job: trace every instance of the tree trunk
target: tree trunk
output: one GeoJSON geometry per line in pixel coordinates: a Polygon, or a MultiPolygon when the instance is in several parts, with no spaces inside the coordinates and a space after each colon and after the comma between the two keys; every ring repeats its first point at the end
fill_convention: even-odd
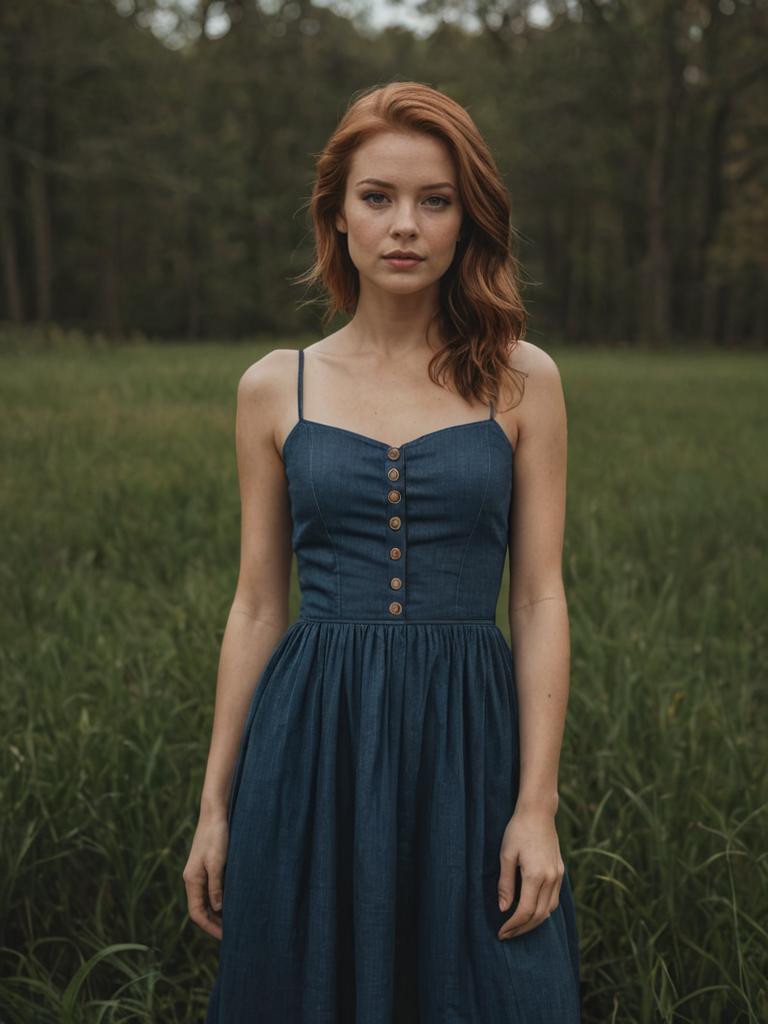
{"type": "Polygon", "coordinates": [[[38,322],[46,326],[51,318],[52,245],[48,174],[45,163],[54,149],[53,114],[54,93],[51,82],[53,72],[50,64],[47,60],[41,69],[37,102],[39,106],[37,117],[37,154],[30,160],[28,174],[28,190],[33,238],[35,293],[35,314],[38,322]]]}
{"type": "Polygon", "coordinates": [[[51,316],[51,248],[50,215],[48,200],[46,174],[39,162],[29,165],[28,177],[29,195],[33,233],[35,269],[35,315],[38,322],[47,325],[51,316]]]}
{"type": "Polygon", "coordinates": [[[24,320],[24,306],[20,275],[17,237],[14,222],[13,200],[15,192],[10,158],[0,149],[0,173],[2,205],[0,205],[0,254],[6,302],[6,317],[11,323],[21,324],[24,320]]]}
{"type": "Polygon", "coordinates": [[[107,334],[113,339],[119,338],[123,333],[121,316],[119,256],[120,248],[120,222],[118,201],[105,197],[104,227],[102,234],[101,280],[102,300],[102,322],[107,334]]]}
{"type": "Polygon", "coordinates": [[[666,209],[673,137],[672,129],[679,106],[682,72],[680,59],[676,47],[675,0],[662,0],[661,23],[659,27],[660,86],[656,106],[653,140],[647,177],[646,206],[647,243],[643,269],[644,287],[644,300],[640,315],[641,336],[652,345],[663,345],[669,339],[670,329],[669,300],[669,283],[671,263],[668,245],[666,209]]]}

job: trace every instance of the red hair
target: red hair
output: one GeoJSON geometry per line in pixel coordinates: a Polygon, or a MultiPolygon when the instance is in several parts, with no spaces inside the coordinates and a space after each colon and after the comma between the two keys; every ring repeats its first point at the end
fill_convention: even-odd
{"type": "Polygon", "coordinates": [[[428,364],[433,381],[442,371],[451,375],[457,392],[467,399],[471,394],[481,401],[498,400],[500,376],[506,371],[515,376],[515,388],[522,398],[524,371],[510,367],[508,359],[524,330],[527,318],[518,287],[519,265],[512,252],[513,229],[510,217],[510,199],[490,150],[467,111],[453,99],[425,84],[407,81],[371,87],[354,95],[337,127],[316,159],[316,178],[309,203],[315,235],[315,261],[309,270],[295,280],[323,286],[326,294],[325,328],[338,310],[353,315],[359,298],[359,274],[349,255],[345,235],[336,229],[335,217],[342,207],[353,153],[363,142],[384,131],[426,133],[442,141],[450,152],[457,173],[459,194],[465,215],[453,263],[440,280],[440,300],[433,320],[437,320],[445,345],[428,364]]]}

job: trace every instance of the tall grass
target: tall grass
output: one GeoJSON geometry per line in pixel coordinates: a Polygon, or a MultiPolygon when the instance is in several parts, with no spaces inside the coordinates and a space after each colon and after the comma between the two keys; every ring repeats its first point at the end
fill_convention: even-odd
{"type": "MultiPolygon", "coordinates": [[[[238,571],[239,510],[233,433],[236,379],[263,347],[136,344],[115,349],[61,346],[0,356],[3,439],[0,694],[0,1019],[7,1024],[202,1021],[218,945],[188,922],[181,875],[195,823],[211,720],[218,650],[238,571]]],[[[766,718],[767,496],[765,360],[758,355],[552,351],[561,369],[569,412],[568,518],[564,567],[572,634],[571,694],[560,771],[559,835],[576,896],[581,940],[584,1024],[754,1024],[768,1020],[768,817],[766,718]]],[[[502,591],[498,622],[507,633],[502,591]]]]}

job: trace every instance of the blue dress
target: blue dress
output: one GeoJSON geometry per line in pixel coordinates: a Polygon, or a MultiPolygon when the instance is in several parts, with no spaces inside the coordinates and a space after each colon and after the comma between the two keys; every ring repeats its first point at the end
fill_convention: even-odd
{"type": "Polygon", "coordinates": [[[302,412],[303,354],[298,350],[298,418],[283,449],[301,594],[299,618],[284,632],[261,673],[245,721],[229,799],[229,834],[218,967],[205,1024],[579,1024],[579,941],[567,866],[557,909],[541,925],[513,939],[499,940],[496,933],[517,906],[521,879],[518,868],[515,903],[504,913],[498,909],[499,852],[504,829],[515,808],[519,777],[518,707],[512,650],[494,619],[508,542],[515,452],[493,413],[481,420],[435,430],[397,447],[355,432],[305,419],[302,412]]]}

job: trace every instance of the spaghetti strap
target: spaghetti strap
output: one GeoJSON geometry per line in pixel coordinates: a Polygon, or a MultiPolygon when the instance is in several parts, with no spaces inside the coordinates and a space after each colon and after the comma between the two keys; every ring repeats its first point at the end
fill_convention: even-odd
{"type": "Polygon", "coordinates": [[[298,416],[300,421],[303,420],[303,377],[304,355],[303,349],[298,349],[298,370],[297,393],[298,416]]]}

